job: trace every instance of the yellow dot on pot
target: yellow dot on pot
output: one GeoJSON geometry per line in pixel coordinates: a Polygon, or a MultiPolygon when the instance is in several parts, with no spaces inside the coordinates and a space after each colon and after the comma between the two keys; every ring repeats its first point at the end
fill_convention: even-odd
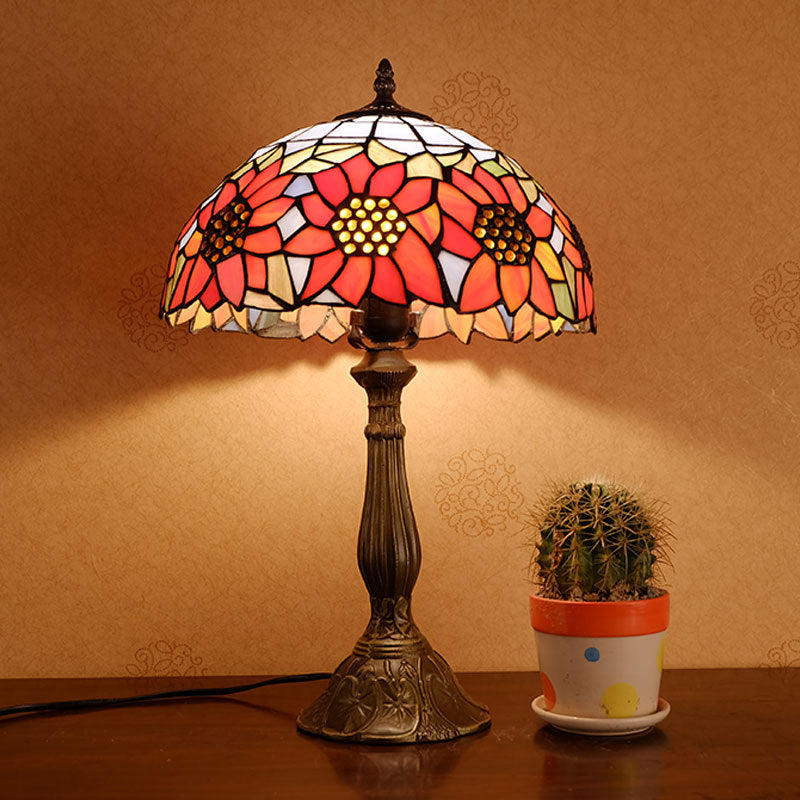
{"type": "Polygon", "coordinates": [[[662,672],[663,668],[663,662],[665,641],[663,637],[659,647],[657,658],[657,667],[659,672],[662,672]]]}
{"type": "Polygon", "coordinates": [[[635,688],[629,683],[620,682],[610,686],[603,692],[601,704],[603,710],[606,716],[612,718],[625,718],[633,716],[638,708],[639,698],[635,688]]]}

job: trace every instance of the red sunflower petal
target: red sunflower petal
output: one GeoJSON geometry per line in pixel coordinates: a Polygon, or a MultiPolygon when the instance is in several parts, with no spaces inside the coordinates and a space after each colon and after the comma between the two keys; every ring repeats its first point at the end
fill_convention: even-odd
{"type": "Polygon", "coordinates": [[[427,246],[417,233],[409,228],[398,241],[394,254],[394,258],[400,270],[409,291],[421,299],[432,303],[443,304],[442,290],[439,274],[435,263],[427,246]]]}
{"type": "Polygon", "coordinates": [[[478,203],[484,205],[492,202],[491,196],[474,180],[458,169],[452,169],[452,183],[468,196],[478,203]]]}
{"type": "Polygon", "coordinates": [[[294,201],[294,198],[288,197],[278,197],[260,206],[254,212],[248,224],[252,227],[260,227],[272,224],[280,218],[287,211],[294,201]]]}
{"type": "Polygon", "coordinates": [[[500,180],[510,199],[513,206],[518,212],[522,212],[527,207],[527,200],[518,182],[514,177],[509,175],[501,178],[500,180]]]}
{"type": "Polygon", "coordinates": [[[268,183],[252,195],[248,201],[252,209],[255,209],[278,196],[283,192],[288,184],[294,176],[290,175],[281,176],[268,183]]]}
{"type": "Polygon", "coordinates": [[[530,270],[528,266],[514,265],[500,265],[499,270],[499,276],[501,293],[509,313],[514,314],[523,304],[527,300],[531,282],[530,270]]]}
{"type": "Polygon", "coordinates": [[[371,288],[371,292],[378,297],[392,303],[405,304],[407,301],[404,283],[399,270],[392,258],[380,256],[374,259],[374,274],[371,288]]]}
{"type": "Polygon", "coordinates": [[[319,256],[313,259],[305,287],[301,299],[306,299],[316,294],[326,287],[338,272],[344,260],[344,255],[340,250],[335,251],[319,256]]]}
{"type": "Polygon", "coordinates": [[[350,305],[357,306],[360,302],[368,286],[372,273],[372,258],[363,256],[359,257],[352,256],[348,258],[335,281],[331,284],[331,288],[350,305]]]}
{"type": "Polygon", "coordinates": [[[216,271],[219,284],[223,296],[237,308],[241,308],[245,289],[245,279],[244,264],[241,255],[237,254],[217,264],[216,271]]]}
{"type": "Polygon", "coordinates": [[[538,239],[545,239],[551,236],[553,220],[547,213],[537,206],[533,205],[526,219],[528,227],[538,239]]]}
{"type": "Polygon", "coordinates": [[[222,299],[217,280],[211,280],[203,292],[200,297],[200,302],[206,310],[211,311],[221,304],[222,299]]]}
{"type": "Polygon", "coordinates": [[[494,305],[500,301],[501,297],[498,285],[497,268],[495,260],[485,252],[474,263],[467,274],[462,287],[460,305],[461,313],[473,312],[485,309],[494,305]]]}
{"type": "Polygon", "coordinates": [[[577,300],[578,320],[586,319],[586,305],[584,285],[585,277],[583,273],[578,272],[576,275],[576,290],[577,300]]]}
{"type": "Polygon", "coordinates": [[[402,163],[396,163],[382,167],[376,171],[370,179],[369,190],[369,195],[380,197],[389,197],[395,194],[400,188],[405,177],[405,169],[402,163]]]}
{"type": "Polygon", "coordinates": [[[438,202],[442,209],[450,216],[455,219],[468,230],[473,228],[477,212],[477,205],[461,191],[448,183],[440,183],[438,187],[438,202]]]}
{"type": "Polygon", "coordinates": [[[173,275],[176,267],[178,252],[179,254],[179,247],[176,245],[173,249],[171,255],[168,268],[167,274],[167,278],[171,278],[173,275]]]}
{"type": "Polygon", "coordinates": [[[591,282],[584,272],[583,274],[584,282],[584,288],[586,307],[586,314],[588,318],[594,311],[594,305],[593,288],[591,282]]]}
{"type": "Polygon", "coordinates": [[[536,310],[551,318],[555,318],[557,315],[553,296],[547,279],[541,267],[535,260],[530,264],[531,276],[531,280],[530,299],[536,310]]]}
{"type": "Polygon", "coordinates": [[[563,250],[564,254],[576,269],[583,269],[584,266],[578,248],[568,240],[566,238],[563,245],[563,250]]]}
{"type": "Polygon", "coordinates": [[[438,208],[435,204],[431,204],[426,208],[414,214],[408,215],[407,220],[409,223],[425,240],[428,244],[432,244],[438,236],[441,229],[441,216],[438,208]]]}
{"type": "Polygon", "coordinates": [[[243,249],[253,253],[264,254],[276,252],[281,249],[281,237],[276,227],[271,227],[261,231],[247,236],[244,241],[243,249]]]}
{"type": "Polygon", "coordinates": [[[214,214],[216,213],[227,205],[237,194],[237,187],[235,183],[228,181],[222,188],[214,202],[213,207],[214,214]]]}
{"type": "Polygon", "coordinates": [[[338,166],[325,170],[314,175],[314,181],[318,190],[324,198],[334,207],[339,205],[349,194],[349,186],[344,173],[338,166]]]}
{"type": "Polygon", "coordinates": [[[282,161],[278,160],[257,174],[242,191],[243,197],[248,198],[265,185],[278,176],[281,163],[282,161]]]}
{"type": "Polygon", "coordinates": [[[491,175],[481,166],[477,166],[474,171],[475,178],[492,197],[495,202],[506,204],[510,202],[508,195],[500,182],[495,177],[491,175]]]}
{"type": "Polygon", "coordinates": [[[266,264],[263,258],[257,257],[246,252],[245,257],[245,262],[247,277],[247,285],[251,288],[258,290],[264,290],[266,286],[266,264]]]}
{"type": "Polygon", "coordinates": [[[471,234],[448,216],[443,216],[443,229],[442,246],[447,250],[459,256],[470,259],[474,258],[480,252],[481,247],[471,234]]]}
{"type": "Polygon", "coordinates": [[[432,182],[431,178],[416,178],[408,181],[392,199],[393,204],[403,213],[407,214],[415,212],[429,203],[431,198],[432,182]]]}
{"type": "Polygon", "coordinates": [[[208,203],[200,212],[198,215],[198,229],[203,230],[207,227],[210,218],[212,214],[213,208],[214,203],[208,203]]]}
{"type": "Polygon", "coordinates": [[[190,271],[190,277],[186,289],[185,297],[181,300],[183,305],[188,305],[196,299],[202,292],[212,275],[212,271],[207,261],[200,255],[196,260],[192,266],[191,262],[186,264],[184,269],[190,271]]]}
{"type": "Polygon", "coordinates": [[[320,227],[326,226],[334,215],[334,211],[326,204],[319,194],[315,193],[307,196],[302,199],[302,205],[304,216],[314,225],[320,227]]]}
{"type": "Polygon", "coordinates": [[[367,181],[375,171],[375,167],[365,154],[362,153],[355,157],[343,162],[342,166],[347,175],[352,191],[356,193],[362,193],[366,186],[367,181]]]}
{"type": "Polygon", "coordinates": [[[286,252],[298,255],[315,255],[332,250],[336,246],[328,230],[311,226],[307,226],[291,238],[284,246],[286,252]]]}

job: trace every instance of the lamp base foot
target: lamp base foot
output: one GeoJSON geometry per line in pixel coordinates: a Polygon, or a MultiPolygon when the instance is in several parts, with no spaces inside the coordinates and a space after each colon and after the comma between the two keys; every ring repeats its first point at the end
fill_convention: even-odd
{"type": "Polygon", "coordinates": [[[447,741],[484,730],[490,726],[491,720],[487,709],[471,700],[464,692],[446,661],[424,640],[404,654],[385,657],[353,654],[343,661],[336,670],[326,691],[308,708],[299,715],[297,725],[301,731],[335,741],[392,744],[447,741]]]}

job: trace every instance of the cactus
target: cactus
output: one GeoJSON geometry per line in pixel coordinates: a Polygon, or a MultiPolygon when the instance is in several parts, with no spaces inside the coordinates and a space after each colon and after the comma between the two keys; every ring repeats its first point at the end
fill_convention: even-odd
{"type": "Polygon", "coordinates": [[[669,522],[662,512],[662,503],[642,500],[622,486],[592,482],[581,482],[553,488],[552,492],[533,513],[536,528],[535,551],[530,565],[544,597],[572,600],[609,600],[642,599],[663,593],[652,584],[662,565],[668,564],[669,522]]]}

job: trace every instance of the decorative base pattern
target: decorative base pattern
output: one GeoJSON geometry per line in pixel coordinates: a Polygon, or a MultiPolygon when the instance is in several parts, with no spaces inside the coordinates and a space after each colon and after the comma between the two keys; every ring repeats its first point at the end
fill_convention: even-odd
{"type": "Polygon", "coordinates": [[[471,700],[462,689],[446,661],[422,637],[416,646],[407,647],[403,655],[397,654],[398,644],[394,644],[395,656],[357,655],[364,643],[360,639],[353,654],[343,661],[336,670],[327,690],[307,709],[300,714],[297,724],[300,731],[336,741],[395,744],[404,743],[447,741],[488,728],[491,720],[487,709],[471,700]]]}

